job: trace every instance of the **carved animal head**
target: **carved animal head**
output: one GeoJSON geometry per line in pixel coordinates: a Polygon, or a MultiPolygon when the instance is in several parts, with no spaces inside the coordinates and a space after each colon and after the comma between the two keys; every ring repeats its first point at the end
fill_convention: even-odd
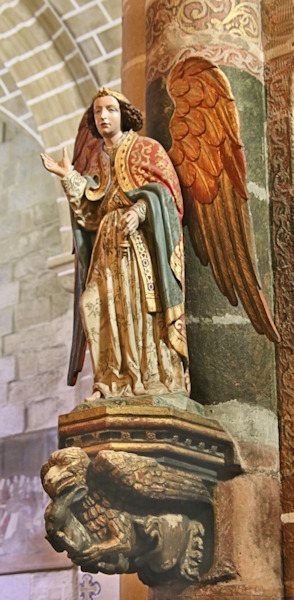
{"type": "Polygon", "coordinates": [[[77,490],[87,491],[87,470],[90,464],[90,460],[85,452],[80,447],[72,447],[56,451],[52,453],[47,463],[42,466],[41,473],[42,484],[46,492],[52,499],[70,492],[72,489],[75,493],[75,501],[78,497],[77,490]]]}

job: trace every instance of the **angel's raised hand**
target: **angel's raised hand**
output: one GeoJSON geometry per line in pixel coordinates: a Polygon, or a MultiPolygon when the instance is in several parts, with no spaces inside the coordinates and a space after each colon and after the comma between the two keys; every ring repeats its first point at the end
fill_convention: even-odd
{"type": "Polygon", "coordinates": [[[59,161],[54,160],[54,159],[45,153],[41,153],[41,159],[44,166],[48,171],[53,173],[61,177],[66,177],[70,174],[73,169],[72,165],[67,152],[67,148],[65,147],[62,154],[62,159],[59,161]]]}

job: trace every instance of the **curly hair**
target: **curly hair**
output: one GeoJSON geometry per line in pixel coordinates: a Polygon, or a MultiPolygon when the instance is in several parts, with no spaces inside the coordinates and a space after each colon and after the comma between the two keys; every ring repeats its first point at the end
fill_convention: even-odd
{"type": "MultiPolygon", "coordinates": [[[[131,130],[138,131],[142,128],[143,124],[143,117],[141,111],[134,106],[130,103],[117,99],[119,103],[121,114],[121,128],[123,132],[131,130]]],[[[92,135],[97,138],[101,138],[102,137],[99,133],[95,124],[93,108],[94,102],[97,96],[95,96],[90,106],[87,111],[87,121],[88,127],[92,135]]]]}

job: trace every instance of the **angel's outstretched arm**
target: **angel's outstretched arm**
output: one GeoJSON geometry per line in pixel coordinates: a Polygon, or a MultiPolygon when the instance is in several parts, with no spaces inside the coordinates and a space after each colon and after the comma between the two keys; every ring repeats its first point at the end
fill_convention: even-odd
{"type": "Polygon", "coordinates": [[[61,160],[57,161],[45,153],[41,153],[41,159],[44,166],[48,171],[53,173],[63,178],[68,176],[72,172],[73,168],[69,157],[67,152],[67,148],[64,146],[61,160]]]}

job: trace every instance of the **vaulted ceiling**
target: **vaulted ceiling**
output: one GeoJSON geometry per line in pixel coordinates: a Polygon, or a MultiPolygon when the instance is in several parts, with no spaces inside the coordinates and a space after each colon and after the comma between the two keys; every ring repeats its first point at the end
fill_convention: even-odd
{"type": "Polygon", "coordinates": [[[64,144],[71,145],[79,122],[84,111],[98,87],[102,85],[119,88],[121,67],[121,0],[0,0],[0,116],[7,117],[17,122],[39,141],[40,145],[50,152],[58,151],[64,144]]]}

